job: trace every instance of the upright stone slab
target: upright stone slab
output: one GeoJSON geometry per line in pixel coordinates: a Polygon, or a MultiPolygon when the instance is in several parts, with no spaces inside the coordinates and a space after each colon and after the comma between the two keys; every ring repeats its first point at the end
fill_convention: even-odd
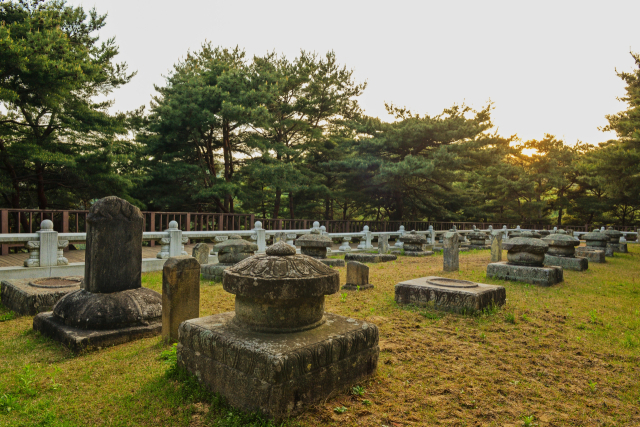
{"type": "Polygon", "coordinates": [[[224,290],[235,295],[235,311],[186,321],[179,326],[178,365],[193,374],[210,390],[224,396],[231,405],[246,411],[257,411],[277,420],[296,415],[312,404],[323,401],[352,385],[365,381],[375,375],[379,352],[377,327],[370,323],[324,312],[325,296],[339,291],[339,273],[315,259],[301,254],[297,255],[295,247],[280,242],[266,249],[266,253],[256,255],[241,262],[226,271],[223,283],[224,290]]]}
{"type": "Polygon", "coordinates": [[[347,264],[347,281],[342,289],[349,290],[360,290],[371,289],[374,287],[369,282],[369,267],[359,262],[355,261],[348,261],[347,264]]]}
{"type": "MultiPolygon", "coordinates": [[[[178,326],[184,321],[199,317],[200,291],[200,264],[194,257],[184,256],[170,257],[163,267],[162,308],[162,336],[168,341],[178,341],[178,326]]],[[[209,252],[207,247],[207,257],[209,252]]]]}
{"type": "Polygon", "coordinates": [[[117,197],[107,197],[96,202],[91,208],[87,217],[87,249],[85,261],[85,276],[82,289],[68,294],[58,301],[51,312],[41,313],[34,318],[33,329],[60,342],[75,350],[86,348],[99,348],[159,334],[161,330],[162,296],[157,292],[141,287],[141,270],[142,214],[136,207],[117,197]]]}
{"type": "Polygon", "coordinates": [[[451,230],[444,234],[443,241],[443,271],[459,271],[459,235],[455,231],[451,230]]]}
{"type": "Polygon", "coordinates": [[[381,254],[389,254],[390,250],[389,243],[389,235],[379,235],[378,238],[378,253],[381,254]]]}
{"type": "Polygon", "coordinates": [[[491,262],[497,262],[502,261],[502,251],[503,253],[502,241],[503,233],[499,231],[495,232],[492,232],[491,237],[491,262]]]}
{"type": "Polygon", "coordinates": [[[193,258],[195,258],[200,265],[205,265],[209,263],[209,256],[210,250],[209,246],[205,243],[197,243],[194,247],[192,253],[193,258]]]}

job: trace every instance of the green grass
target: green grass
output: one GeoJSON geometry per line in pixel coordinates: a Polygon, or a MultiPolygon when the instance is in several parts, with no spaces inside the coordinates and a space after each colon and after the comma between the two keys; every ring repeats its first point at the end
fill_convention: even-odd
{"type": "MultiPolygon", "coordinates": [[[[379,326],[381,351],[376,377],[338,392],[287,424],[292,426],[471,425],[501,426],[506,425],[621,426],[640,425],[640,247],[629,244],[630,254],[618,254],[606,264],[592,264],[587,272],[565,272],[565,282],[547,289],[517,282],[503,282],[485,278],[488,250],[460,254],[460,273],[442,273],[442,256],[419,258],[400,257],[396,262],[369,265],[374,290],[327,296],[326,310],[341,315],[369,321],[379,326]],[[443,312],[431,307],[399,307],[394,300],[394,285],[404,279],[437,275],[506,286],[508,304],[472,314],[443,312]]],[[[175,346],[164,344],[159,336],[89,353],[73,354],[59,344],[32,332],[32,317],[17,317],[0,305],[0,426],[245,426],[269,426],[269,421],[230,408],[220,396],[208,392],[191,375],[176,368],[175,346]]],[[[223,291],[221,284],[201,283],[201,316],[233,310],[233,296],[223,291]]],[[[143,274],[143,285],[161,291],[161,272],[143,274]]],[[[340,267],[341,283],[345,283],[346,269],[340,267]]]]}

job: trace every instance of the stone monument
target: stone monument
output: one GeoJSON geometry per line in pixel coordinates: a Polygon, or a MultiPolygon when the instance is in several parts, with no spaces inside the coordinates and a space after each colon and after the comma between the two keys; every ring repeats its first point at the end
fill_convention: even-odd
{"type": "Polygon", "coordinates": [[[300,413],[309,405],[326,399],[336,391],[365,380],[375,374],[379,352],[377,327],[370,323],[324,312],[324,297],[339,291],[339,272],[302,253],[297,256],[295,248],[281,241],[267,248],[266,253],[253,256],[228,269],[224,275],[223,286],[226,291],[236,295],[235,311],[189,320],[181,324],[177,354],[179,366],[196,375],[207,388],[224,396],[230,404],[246,411],[257,411],[278,420],[300,413]]]}
{"type": "Polygon", "coordinates": [[[139,209],[124,200],[113,196],[98,200],[91,208],[87,217],[87,233],[85,263],[85,275],[80,290],[68,294],[58,301],[51,312],[41,313],[34,318],[33,329],[62,343],[75,350],[92,347],[101,348],[159,334],[161,330],[162,297],[159,293],[141,286],[142,245],[143,217],[139,209]]]}
{"type": "Polygon", "coordinates": [[[607,244],[607,248],[609,252],[616,253],[628,253],[628,248],[626,243],[621,243],[620,241],[623,235],[620,231],[616,230],[609,226],[604,233],[609,238],[609,242],[607,244]]]}
{"type": "MultiPolygon", "coordinates": [[[[170,257],[163,267],[162,308],[162,336],[169,341],[178,341],[178,327],[183,321],[199,317],[200,293],[200,265],[194,257],[184,256],[170,257]]],[[[207,257],[210,252],[206,251],[207,257]]]]}
{"type": "Polygon", "coordinates": [[[355,261],[349,261],[347,264],[347,277],[346,284],[341,288],[347,290],[361,290],[372,289],[374,286],[369,283],[369,267],[359,262],[355,261]]]}
{"type": "Polygon", "coordinates": [[[224,271],[230,267],[243,260],[252,256],[258,249],[257,244],[244,240],[238,235],[231,235],[229,239],[213,246],[212,252],[217,253],[218,263],[209,264],[201,266],[201,274],[203,279],[216,282],[222,281],[224,271]]]}
{"type": "Polygon", "coordinates": [[[487,269],[487,277],[508,280],[520,281],[542,286],[550,286],[563,281],[563,271],[562,267],[556,266],[543,267],[545,255],[549,248],[548,244],[539,238],[535,238],[533,233],[527,232],[522,232],[520,237],[510,238],[507,242],[503,243],[503,247],[508,250],[507,257],[508,261],[497,262],[488,264],[487,269]]]}
{"type": "Polygon", "coordinates": [[[459,271],[459,234],[452,229],[444,234],[443,241],[443,271],[459,271]]]}
{"type": "Polygon", "coordinates": [[[340,259],[327,259],[327,248],[331,247],[333,243],[332,239],[327,235],[322,234],[319,228],[314,227],[309,234],[305,234],[299,237],[295,241],[295,245],[300,246],[301,248],[301,253],[316,259],[326,265],[330,266],[341,267],[345,267],[345,261],[340,259]]]}
{"type": "Polygon", "coordinates": [[[404,251],[405,256],[421,257],[431,255],[433,255],[433,251],[425,251],[424,248],[427,243],[426,236],[419,234],[414,230],[411,231],[406,233],[399,237],[399,241],[403,243],[402,247],[404,251]]]}
{"type": "Polygon", "coordinates": [[[503,233],[500,231],[496,231],[491,233],[490,238],[491,236],[491,262],[498,262],[502,261],[502,255],[503,247],[502,243],[503,233]]]}
{"type": "Polygon", "coordinates": [[[453,279],[431,276],[401,282],[395,286],[395,301],[399,304],[409,304],[421,306],[432,305],[436,308],[459,312],[465,312],[472,313],[495,305],[500,306],[506,302],[506,291],[504,287],[453,279]]]}
{"type": "Polygon", "coordinates": [[[575,247],[581,244],[579,240],[566,234],[565,230],[558,230],[555,234],[551,234],[541,239],[549,245],[549,251],[545,254],[544,263],[545,266],[559,266],[564,269],[576,271],[583,271],[588,269],[588,260],[585,258],[575,258],[575,247]]]}
{"type": "MultiPolygon", "coordinates": [[[[606,256],[607,245],[609,241],[609,237],[602,233],[596,228],[593,232],[584,234],[582,238],[586,241],[586,246],[580,246],[575,248],[575,256],[586,258],[591,263],[606,263],[605,255],[606,256]]],[[[611,252],[611,256],[613,256],[613,252],[611,252]]]]}
{"type": "Polygon", "coordinates": [[[197,260],[200,265],[205,265],[209,263],[209,258],[210,250],[209,246],[205,243],[197,243],[194,247],[192,251],[192,256],[197,260]]]}

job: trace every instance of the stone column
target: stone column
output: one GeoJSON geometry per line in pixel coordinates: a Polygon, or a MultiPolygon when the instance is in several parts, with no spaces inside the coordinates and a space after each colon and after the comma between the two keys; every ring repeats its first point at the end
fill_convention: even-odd
{"type": "Polygon", "coordinates": [[[459,236],[457,232],[453,231],[449,231],[444,234],[443,243],[444,248],[443,251],[444,258],[443,259],[443,271],[459,271],[459,236]]]}
{"type": "Polygon", "coordinates": [[[205,243],[197,243],[194,247],[192,253],[193,258],[197,260],[200,265],[204,265],[208,264],[210,250],[209,246],[205,243]]]}
{"type": "Polygon", "coordinates": [[[264,229],[262,229],[262,225],[261,221],[256,221],[254,225],[254,230],[256,234],[256,243],[258,247],[258,248],[257,252],[261,253],[265,251],[266,249],[266,233],[264,229]]]}
{"type": "Polygon", "coordinates": [[[373,248],[372,241],[372,233],[369,228],[369,226],[365,225],[363,229],[364,234],[365,232],[365,237],[364,248],[365,250],[369,250],[373,248]]]}
{"type": "Polygon", "coordinates": [[[503,240],[508,240],[508,230],[506,225],[503,225],[502,231],[503,235],[503,240]]]}
{"type": "Polygon", "coordinates": [[[490,236],[491,240],[491,262],[498,262],[502,260],[502,233],[498,232],[492,232],[490,236]]]}
{"type": "Polygon", "coordinates": [[[389,241],[389,235],[385,234],[378,236],[378,253],[381,254],[388,254],[390,250],[389,248],[389,244],[388,239],[389,241]]]}
{"type": "Polygon", "coordinates": [[[432,225],[430,225],[428,231],[429,238],[429,242],[428,243],[435,246],[435,232],[432,225]]]}
{"type": "Polygon", "coordinates": [[[403,248],[404,244],[398,239],[403,236],[405,232],[405,228],[402,224],[399,228],[399,235],[397,239],[396,237],[396,241],[394,247],[397,248],[403,248]]]}
{"type": "Polygon", "coordinates": [[[178,227],[178,223],[175,221],[171,221],[169,224],[169,229],[165,230],[169,235],[170,242],[169,243],[169,256],[171,257],[183,255],[184,249],[184,245],[182,235],[182,231],[178,227]]]}
{"type": "Polygon", "coordinates": [[[200,265],[195,258],[188,256],[170,257],[163,267],[162,306],[162,335],[165,340],[174,341],[178,339],[178,328],[181,322],[199,317],[200,289],[200,265]]]}
{"type": "Polygon", "coordinates": [[[44,220],[41,224],[41,229],[36,233],[39,235],[40,247],[39,266],[41,267],[58,266],[58,233],[53,230],[53,222],[49,220],[44,220]]]}

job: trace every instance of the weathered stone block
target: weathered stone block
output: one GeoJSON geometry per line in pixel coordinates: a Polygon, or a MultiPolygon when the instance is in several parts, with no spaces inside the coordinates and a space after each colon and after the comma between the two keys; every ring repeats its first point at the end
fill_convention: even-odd
{"type": "Polygon", "coordinates": [[[436,308],[460,312],[471,312],[481,310],[492,305],[503,305],[506,300],[506,292],[505,287],[431,276],[401,282],[395,286],[395,301],[399,304],[410,304],[422,306],[432,305],[436,308]]]}
{"type": "Polygon", "coordinates": [[[551,255],[545,255],[544,264],[546,266],[558,266],[563,268],[563,270],[584,271],[588,269],[588,265],[589,261],[585,258],[581,257],[563,257],[551,255]]]}
{"type": "Polygon", "coordinates": [[[40,279],[3,280],[1,284],[1,292],[2,304],[9,309],[20,315],[35,315],[42,312],[51,311],[59,299],[72,292],[79,290],[82,276],[73,276],[60,278],[56,277],[40,279]]]}
{"type": "MultiPolygon", "coordinates": [[[[167,340],[178,340],[178,327],[183,321],[199,317],[200,291],[200,265],[195,258],[187,256],[170,257],[163,267],[162,304],[162,335],[167,340]]],[[[208,247],[206,253],[208,258],[208,247]]]]}
{"type": "Polygon", "coordinates": [[[355,261],[348,261],[347,264],[347,280],[345,284],[342,289],[349,290],[361,290],[370,289],[374,287],[369,282],[369,267],[359,262],[355,261]]]}
{"type": "Polygon", "coordinates": [[[502,261],[503,262],[492,263],[488,264],[486,274],[488,278],[495,278],[505,280],[520,281],[541,286],[550,286],[563,281],[563,271],[561,267],[543,267],[531,266],[515,265],[502,261]]]}
{"type": "Polygon", "coordinates": [[[355,253],[345,254],[345,261],[355,261],[365,263],[376,263],[393,261],[397,260],[397,256],[390,254],[375,254],[355,253]]]}
{"type": "Polygon", "coordinates": [[[389,235],[382,235],[378,236],[378,253],[381,254],[388,254],[390,249],[389,246],[389,235]]]}
{"type": "Polygon", "coordinates": [[[203,280],[207,280],[217,282],[222,282],[223,276],[224,271],[228,268],[232,267],[234,264],[213,263],[215,264],[201,265],[200,272],[203,280]]]}
{"type": "Polygon", "coordinates": [[[582,257],[588,259],[589,263],[606,263],[605,253],[603,249],[601,250],[589,247],[576,247],[575,257],[582,257]]]}
{"type": "Polygon", "coordinates": [[[257,333],[239,328],[232,323],[234,312],[228,312],[202,318],[189,320],[181,324],[179,332],[178,365],[195,375],[209,390],[224,395],[231,405],[247,411],[258,411],[277,420],[298,414],[311,404],[325,400],[336,391],[365,380],[375,374],[379,352],[377,327],[373,324],[326,313],[327,321],[319,327],[293,334],[271,334],[257,333]]]}
{"type": "Polygon", "coordinates": [[[459,271],[459,235],[453,231],[449,231],[444,234],[443,243],[443,271],[459,271]]]}
{"type": "Polygon", "coordinates": [[[192,253],[193,258],[195,258],[199,264],[203,265],[209,263],[209,256],[210,250],[209,246],[205,243],[197,243],[194,247],[192,253]]]}
{"type": "Polygon", "coordinates": [[[628,253],[628,248],[626,243],[608,243],[606,248],[610,248],[614,253],[628,253]]]}

